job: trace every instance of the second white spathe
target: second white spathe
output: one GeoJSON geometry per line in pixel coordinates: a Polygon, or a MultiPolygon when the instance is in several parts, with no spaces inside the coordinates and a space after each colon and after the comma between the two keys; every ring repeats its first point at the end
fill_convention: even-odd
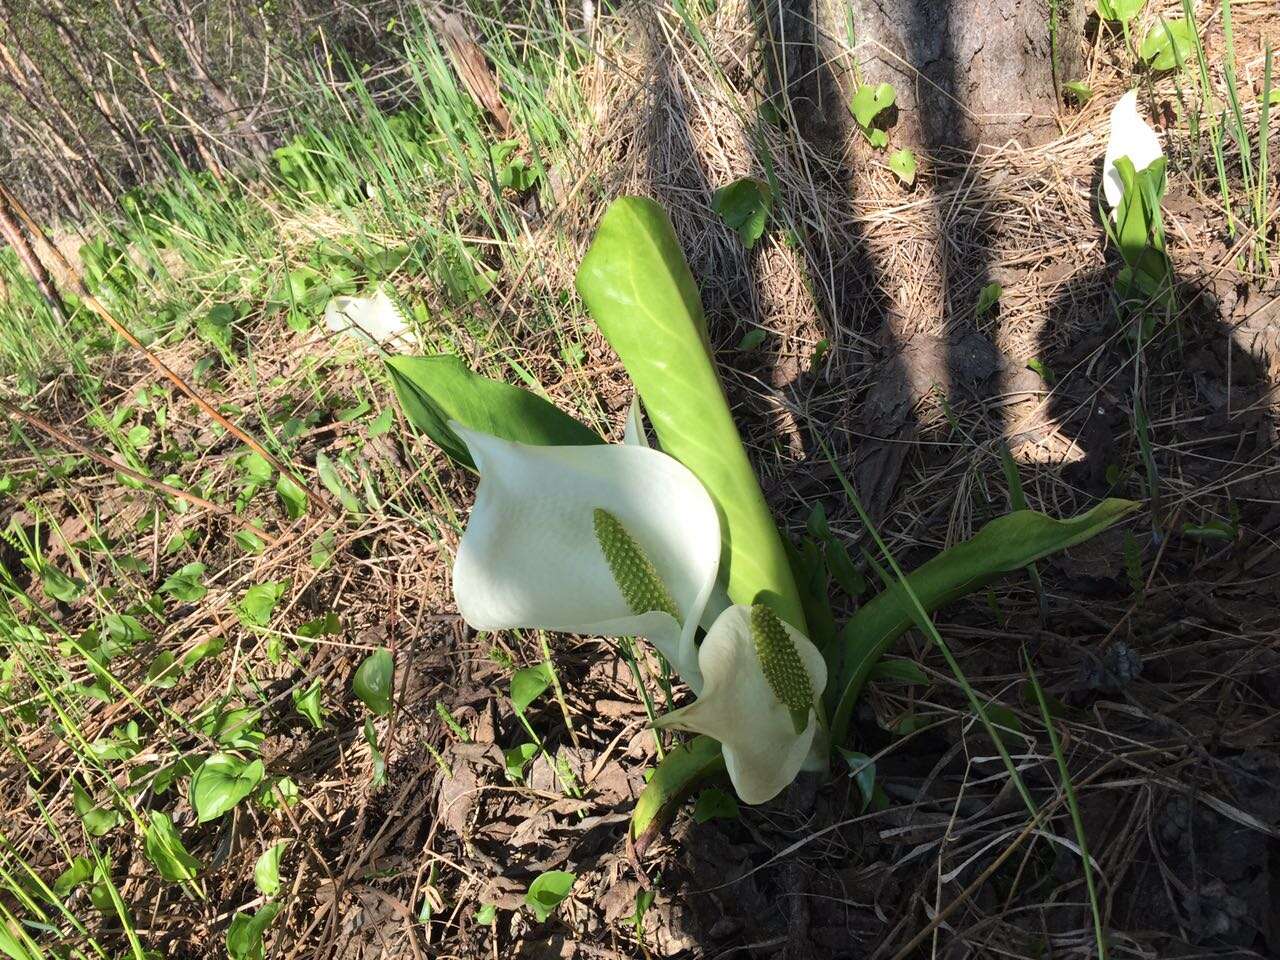
{"type": "Polygon", "coordinates": [[[1102,187],[1105,199],[1114,216],[1123,199],[1124,186],[1116,167],[1116,160],[1121,157],[1128,157],[1137,173],[1164,155],[1156,131],[1140,115],[1137,102],[1137,90],[1132,90],[1121,97],[1111,112],[1109,137],[1104,158],[1102,187]]]}

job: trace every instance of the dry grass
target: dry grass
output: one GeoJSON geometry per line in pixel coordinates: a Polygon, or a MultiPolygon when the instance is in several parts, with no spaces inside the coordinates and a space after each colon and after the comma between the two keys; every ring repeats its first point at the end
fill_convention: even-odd
{"type": "MultiPolygon", "coordinates": [[[[297,464],[346,454],[380,499],[360,518],[315,509],[297,521],[265,516],[278,545],[246,557],[222,520],[189,512],[139,534],[147,509],[107,476],[83,472],[32,494],[69,541],[91,520],[146,564],[125,581],[164,580],[164,544],[179,527],[199,531],[188,554],[209,568],[209,596],[172,617],[153,645],[181,654],[220,636],[227,648],[166,691],[145,685],[146,657],[123,664],[121,678],[171,748],[132,766],[213,745],[180,721],[201,703],[254,686],[262,696],[267,769],[298,782],[303,801],[285,812],[244,805],[227,821],[183,829],[188,846],[210,867],[199,899],[160,882],[127,835],[105,838],[139,934],[168,957],[218,950],[232,912],[260,902],[249,878],[258,853],[287,837],[290,899],[270,938],[275,957],[899,956],[922,930],[917,956],[1087,956],[1093,927],[1057,770],[1018,656],[1025,648],[1053,701],[1097,870],[1112,956],[1172,956],[1212,947],[1245,957],[1280,954],[1280,933],[1263,914],[1280,887],[1280,651],[1276,392],[1280,370],[1276,277],[1241,273],[1212,199],[1189,176],[1196,150],[1176,128],[1166,135],[1176,164],[1166,222],[1183,305],[1148,345],[1146,387],[1161,481],[1160,533],[1145,521],[1042,566],[1047,617],[1025,577],[944,611],[938,624],[980,693],[1007,706],[1022,731],[1007,743],[1048,818],[1035,831],[941,657],[911,634],[897,652],[922,664],[928,685],[872,684],[856,717],[858,749],[872,756],[890,807],[865,813],[848,779],[797,784],[782,803],[699,826],[684,815],[640,863],[625,848],[625,819],[655,752],[630,676],[607,644],[584,638],[551,638],[569,716],[548,697],[532,721],[582,784],[583,798],[566,797],[544,756],[521,785],[506,780],[501,750],[525,738],[506,701],[510,668],[540,659],[537,637],[473,635],[453,612],[447,574],[472,483],[425,443],[332,416],[364,395],[393,400],[340,345],[264,322],[252,327],[253,360],[226,373],[218,401],[243,411],[305,410],[314,375],[324,378],[327,408],[292,449],[297,464]],[[281,635],[330,610],[343,630],[273,664],[260,634],[241,626],[232,609],[249,584],[288,579],[281,635]],[[397,654],[397,711],[377,724],[388,784],[375,791],[350,680],[365,651],[385,645],[397,654]],[[545,927],[519,911],[529,879],[552,867],[579,873],[574,899],[545,927]],[[329,721],[315,732],[291,709],[290,695],[318,677],[329,721]],[[641,946],[627,917],[648,885],[658,890],[641,946]],[[1231,540],[1195,540],[1182,529],[1235,519],[1231,540]],[[317,571],[310,551],[324,533],[335,534],[334,563],[317,571]],[[481,903],[501,909],[493,929],[474,920],[481,903]],[[467,733],[463,741],[439,720],[441,702],[467,733]]],[[[1073,514],[1107,488],[1141,497],[1129,349],[1107,306],[1112,271],[1093,201],[1109,106],[1126,84],[1115,49],[1101,46],[1090,67],[1095,97],[1049,144],[922,160],[917,185],[905,187],[852,136],[832,147],[797,139],[793,125],[761,123],[760,46],[744,5],[730,3],[704,24],[705,50],[669,9],[630,27],[609,21],[580,80],[594,105],[594,124],[580,133],[585,168],[558,170],[560,205],[532,224],[509,274],[469,318],[448,314],[446,334],[467,357],[495,364],[511,344],[556,400],[617,432],[629,395],[621,369],[580,315],[549,325],[537,315],[565,289],[604,201],[624,191],[655,195],[668,206],[698,279],[733,404],[773,505],[795,534],[815,501],[851,546],[865,539],[812,439],[828,439],[872,505],[897,556],[910,567],[1008,508],[998,449],[1011,446],[1032,508],[1073,514]],[[740,175],[762,176],[767,156],[779,187],[771,231],[749,252],[710,210],[710,191],[740,175]],[[977,291],[994,280],[1005,288],[997,310],[975,318],[977,291]],[[557,355],[566,337],[585,345],[583,364],[566,368],[557,355]],[[762,348],[736,351],[743,332],[767,331],[762,348]],[[1024,365],[1034,357],[1058,375],[1053,388],[1024,365]],[[494,340],[474,336],[472,320],[494,326],[494,340]]],[[[38,788],[12,759],[4,781],[5,840],[48,878],[64,864],[33,793],[68,837],[80,837],[68,780],[78,753],[50,728],[28,731],[11,746],[41,774],[38,788]]],[[[221,491],[235,487],[237,452],[191,409],[176,405],[170,443],[198,455],[180,471],[221,491]]],[[[1255,82],[1260,37],[1276,34],[1274,10],[1240,3],[1236,23],[1242,77],[1255,82]]],[[[303,221],[278,219],[300,245],[345,231],[342,217],[320,210],[303,221]]],[[[150,376],[134,358],[118,355],[103,372],[108,390],[131,396],[150,376]]],[[[86,425],[55,381],[36,402],[82,437],[86,425]]],[[[89,741],[138,709],[120,697],[84,720],[89,741]]],[[[447,315],[430,283],[405,283],[400,291],[447,315]]],[[[39,472],[44,462],[15,446],[4,469],[39,472]]],[[[69,633],[84,628],[85,607],[50,611],[69,633]]],[[[199,357],[185,344],[164,355],[185,376],[199,357]]],[[[120,945],[115,922],[99,917],[95,934],[120,945]]],[[[1159,81],[1152,102],[1175,101],[1171,79],[1159,81]]]]}

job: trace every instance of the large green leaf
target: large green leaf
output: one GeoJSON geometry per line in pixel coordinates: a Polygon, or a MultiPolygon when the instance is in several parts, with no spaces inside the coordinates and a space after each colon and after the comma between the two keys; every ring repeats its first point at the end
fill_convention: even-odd
{"type": "MultiPolygon", "coordinates": [[[[1095,536],[1138,507],[1136,503],[1109,498],[1080,516],[1061,521],[1033,511],[1017,511],[987,523],[971,539],[953,546],[906,576],[908,584],[925,610],[930,612],[1032,562],[1095,536]]],[[[913,624],[910,601],[900,582],[861,607],[845,627],[843,642],[834,649],[836,662],[828,663],[829,675],[839,681],[828,684],[829,705],[832,709],[832,743],[842,743],[853,707],[871,670],[896,639],[913,624]]]]}
{"type": "Polygon", "coordinates": [[[474,464],[464,443],[448,426],[449,421],[456,421],[466,427],[513,441],[537,445],[584,445],[603,442],[597,434],[544,399],[524,389],[474,374],[458,356],[441,355],[429,357],[394,356],[387,359],[388,371],[405,415],[415,427],[424,432],[452,459],[472,469],[474,464]]]}
{"type": "Polygon", "coordinates": [[[218,753],[209,757],[195,773],[191,781],[190,802],[196,811],[198,823],[203,823],[221,816],[233,808],[253,791],[264,775],[264,769],[261,759],[246,763],[234,755],[226,753],[218,753]]]}
{"type": "Polygon", "coordinates": [[[660,826],[671,814],[675,808],[699,782],[724,770],[725,764],[720,743],[711,737],[700,735],[670,750],[659,764],[634,805],[631,822],[632,835],[638,850],[642,851],[660,826]]]}
{"type": "Polygon", "coordinates": [[[721,511],[723,546],[722,565],[731,599],[744,605],[761,599],[800,631],[807,631],[802,609],[784,548],[736,429],[712,360],[698,290],[678,244],[670,220],[660,206],[646,198],[624,197],[610,204],[577,274],[577,287],[590,312],[629,373],[649,415],[663,450],[687,466],[701,481],[721,511]]]}

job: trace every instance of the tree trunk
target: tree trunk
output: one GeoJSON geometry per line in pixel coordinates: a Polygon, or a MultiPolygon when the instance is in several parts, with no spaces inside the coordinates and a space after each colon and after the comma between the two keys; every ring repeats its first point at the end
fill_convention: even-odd
{"type": "Polygon", "coordinates": [[[1081,45],[1086,8],[1085,0],[848,0],[849,8],[839,3],[841,13],[850,8],[858,64],[863,82],[889,82],[896,88],[898,117],[894,140],[911,142],[931,151],[1000,144],[1012,139],[1026,145],[1048,140],[1059,131],[1056,121],[1062,83],[1081,78],[1083,66],[1081,45]],[[1057,13],[1056,29],[1050,30],[1051,10],[1057,13]]]}
{"type": "Polygon", "coordinates": [[[892,83],[896,93],[891,139],[897,145],[912,145],[933,153],[1001,144],[1011,139],[1028,146],[1051,138],[1058,130],[1056,120],[1061,84],[1083,76],[1082,37],[1087,0],[758,0],[783,53],[774,53],[774,73],[783,74],[792,104],[804,104],[795,114],[805,139],[835,145],[851,134],[848,101],[858,83],[892,83]],[[1057,30],[1050,32],[1050,8],[1057,9],[1057,30]],[[845,56],[851,43],[855,53],[845,56]]]}

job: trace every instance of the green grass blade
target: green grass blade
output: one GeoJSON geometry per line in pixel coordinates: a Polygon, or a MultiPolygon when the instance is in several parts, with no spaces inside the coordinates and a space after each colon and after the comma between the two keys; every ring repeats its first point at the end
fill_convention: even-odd
{"type": "Polygon", "coordinates": [[[1028,656],[1024,649],[1023,657],[1058,768],[1079,847],[1087,893],[1093,919],[1099,960],[1108,960],[1107,944],[1088,844],[1078,801],[1068,767],[1045,696],[1028,656]]]}

